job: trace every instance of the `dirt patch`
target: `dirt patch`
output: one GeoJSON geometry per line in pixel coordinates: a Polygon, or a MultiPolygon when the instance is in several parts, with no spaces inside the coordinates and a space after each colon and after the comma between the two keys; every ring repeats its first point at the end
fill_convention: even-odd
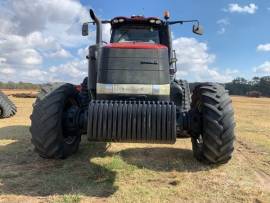
{"type": "MultiPolygon", "coordinates": [[[[248,162],[253,170],[258,182],[262,189],[263,190],[267,192],[270,192],[270,176],[264,167],[257,163],[259,158],[260,159],[262,158],[259,156],[268,155],[268,153],[264,152],[259,152],[258,150],[251,148],[253,147],[247,144],[242,141],[237,141],[237,142],[240,146],[237,150],[241,155],[244,160],[248,162]]],[[[260,162],[265,166],[265,161],[260,162]]]]}
{"type": "Polygon", "coordinates": [[[263,189],[268,192],[270,191],[270,175],[269,175],[262,171],[255,171],[256,177],[257,175],[258,180],[262,186],[263,189]]]}

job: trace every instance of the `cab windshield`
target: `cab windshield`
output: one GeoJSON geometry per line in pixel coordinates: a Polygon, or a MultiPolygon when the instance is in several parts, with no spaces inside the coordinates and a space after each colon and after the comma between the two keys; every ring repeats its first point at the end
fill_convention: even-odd
{"type": "Polygon", "coordinates": [[[136,26],[121,26],[123,27],[116,28],[113,30],[111,42],[113,43],[130,42],[141,42],[148,43],[159,44],[160,42],[159,30],[153,27],[147,26],[149,27],[143,26],[144,27],[136,26]]]}

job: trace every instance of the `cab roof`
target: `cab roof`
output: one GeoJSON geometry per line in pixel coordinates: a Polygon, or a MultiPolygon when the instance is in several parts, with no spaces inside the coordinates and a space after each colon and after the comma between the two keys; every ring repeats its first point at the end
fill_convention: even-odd
{"type": "Polygon", "coordinates": [[[135,16],[128,17],[120,16],[116,17],[111,20],[111,24],[112,26],[129,25],[136,24],[136,25],[140,24],[143,25],[147,25],[160,26],[164,24],[164,21],[157,17],[151,17],[137,16],[133,15],[135,16]]]}

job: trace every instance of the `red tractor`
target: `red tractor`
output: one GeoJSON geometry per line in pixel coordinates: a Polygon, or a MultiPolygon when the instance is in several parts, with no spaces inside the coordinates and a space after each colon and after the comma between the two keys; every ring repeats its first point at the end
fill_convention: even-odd
{"type": "MultiPolygon", "coordinates": [[[[65,158],[78,151],[81,135],[86,134],[90,142],[129,142],[174,144],[177,138],[191,137],[194,155],[198,160],[210,163],[225,163],[232,157],[234,138],[234,129],[235,125],[233,107],[228,93],[223,86],[215,83],[202,83],[196,86],[191,96],[188,83],[184,80],[174,78],[177,70],[176,63],[176,55],[173,49],[170,27],[175,24],[194,23],[193,32],[200,35],[204,34],[198,20],[184,21],[170,21],[167,12],[164,20],[154,17],[133,16],[129,17],[116,17],[111,20],[102,21],[95,15],[94,11],[90,9],[90,15],[96,28],[96,44],[89,47],[89,53],[87,57],[89,64],[89,74],[79,88],[71,84],[58,84],[44,87],[34,105],[33,113],[31,117],[32,123],[30,130],[32,134],[32,142],[40,156],[47,158],[65,158]],[[109,45],[102,41],[102,24],[111,24],[111,37],[109,45]]],[[[84,23],[82,30],[83,37],[88,35],[88,23],[84,23]]]]}

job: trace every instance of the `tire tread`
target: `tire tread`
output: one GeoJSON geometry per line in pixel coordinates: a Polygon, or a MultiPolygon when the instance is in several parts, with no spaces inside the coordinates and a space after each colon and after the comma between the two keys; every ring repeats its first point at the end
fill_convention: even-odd
{"type": "Polygon", "coordinates": [[[233,146],[235,138],[234,133],[235,124],[234,119],[234,115],[231,98],[229,97],[228,93],[223,86],[218,84],[212,83],[205,83],[195,87],[192,97],[192,108],[198,107],[198,103],[202,103],[201,108],[202,128],[202,132],[203,142],[201,147],[198,147],[196,138],[193,133],[192,144],[195,158],[201,161],[214,164],[226,163],[231,159],[234,148],[233,146]]]}

